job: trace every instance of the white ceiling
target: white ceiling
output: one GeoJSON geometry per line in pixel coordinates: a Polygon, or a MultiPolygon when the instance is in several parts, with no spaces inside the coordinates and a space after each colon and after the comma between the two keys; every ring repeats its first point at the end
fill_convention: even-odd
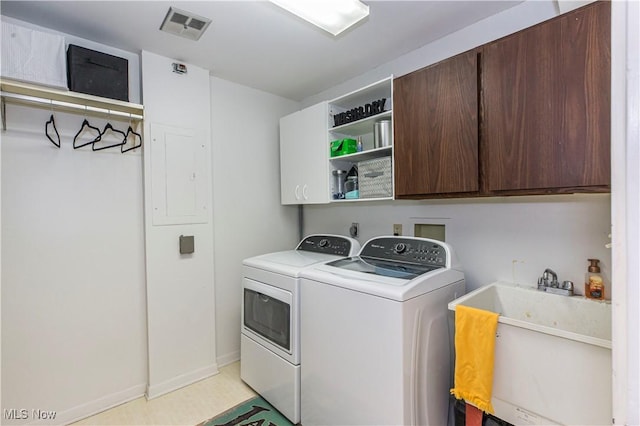
{"type": "Polygon", "coordinates": [[[40,1],[1,1],[0,11],[3,15],[132,52],[148,51],[207,69],[215,76],[295,100],[300,100],[323,91],[455,31],[515,5],[522,1],[396,1],[365,1],[370,7],[370,16],[360,24],[335,38],[266,1],[40,1]],[[199,41],[193,41],[158,31],[170,5],[212,19],[212,23],[199,41]]]}

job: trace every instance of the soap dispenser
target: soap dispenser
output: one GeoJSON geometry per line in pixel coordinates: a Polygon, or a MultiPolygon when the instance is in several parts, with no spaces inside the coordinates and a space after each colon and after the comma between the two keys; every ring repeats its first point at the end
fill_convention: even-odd
{"type": "Polygon", "coordinates": [[[603,300],[605,291],[603,279],[600,273],[599,260],[597,259],[587,259],[590,263],[586,276],[585,283],[585,296],[592,299],[598,299],[603,300]]]}

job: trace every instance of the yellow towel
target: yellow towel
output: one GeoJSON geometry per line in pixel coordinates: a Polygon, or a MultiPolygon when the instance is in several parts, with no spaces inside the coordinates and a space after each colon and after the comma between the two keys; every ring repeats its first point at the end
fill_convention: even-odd
{"type": "Polygon", "coordinates": [[[495,338],[499,314],[479,309],[457,304],[455,312],[455,348],[456,354],[454,380],[454,388],[450,391],[457,399],[463,399],[484,411],[493,414],[494,410],[491,403],[494,361],[495,338]]]}

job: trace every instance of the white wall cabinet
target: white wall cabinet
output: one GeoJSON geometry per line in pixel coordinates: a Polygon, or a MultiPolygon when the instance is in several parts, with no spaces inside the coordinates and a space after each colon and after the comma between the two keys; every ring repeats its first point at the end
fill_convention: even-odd
{"type": "Polygon", "coordinates": [[[281,204],[313,204],[365,200],[385,200],[394,198],[393,159],[392,94],[392,76],[327,102],[322,102],[281,118],[280,127],[281,204]],[[348,173],[352,167],[362,165],[364,161],[388,158],[387,169],[360,176],[360,183],[378,189],[385,187],[387,192],[383,195],[375,195],[381,192],[361,192],[361,197],[354,199],[338,199],[332,195],[337,192],[333,170],[343,170],[348,173]],[[330,141],[348,139],[362,139],[362,151],[330,158],[330,141]],[[378,146],[374,145],[374,129],[375,123],[382,120],[389,120],[390,134],[386,146],[378,146]],[[338,123],[334,117],[344,113],[351,115],[344,123],[338,123]],[[358,119],[351,119],[352,114],[357,115],[358,119]],[[381,185],[378,181],[384,181],[381,185]]]}
{"type": "Polygon", "coordinates": [[[316,204],[329,202],[328,155],[329,148],[326,131],[328,120],[327,101],[315,105],[286,116],[280,119],[280,153],[281,175],[281,204],[316,204]]]}

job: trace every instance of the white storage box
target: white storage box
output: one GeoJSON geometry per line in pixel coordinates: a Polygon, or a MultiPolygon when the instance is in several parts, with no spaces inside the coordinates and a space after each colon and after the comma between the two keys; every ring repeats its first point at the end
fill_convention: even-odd
{"type": "Polygon", "coordinates": [[[65,42],[64,36],[38,31],[2,21],[1,72],[2,77],[59,88],[67,89],[65,42]]]}
{"type": "Polygon", "coordinates": [[[392,187],[391,156],[359,162],[358,166],[359,198],[381,198],[392,197],[392,187]]]}

